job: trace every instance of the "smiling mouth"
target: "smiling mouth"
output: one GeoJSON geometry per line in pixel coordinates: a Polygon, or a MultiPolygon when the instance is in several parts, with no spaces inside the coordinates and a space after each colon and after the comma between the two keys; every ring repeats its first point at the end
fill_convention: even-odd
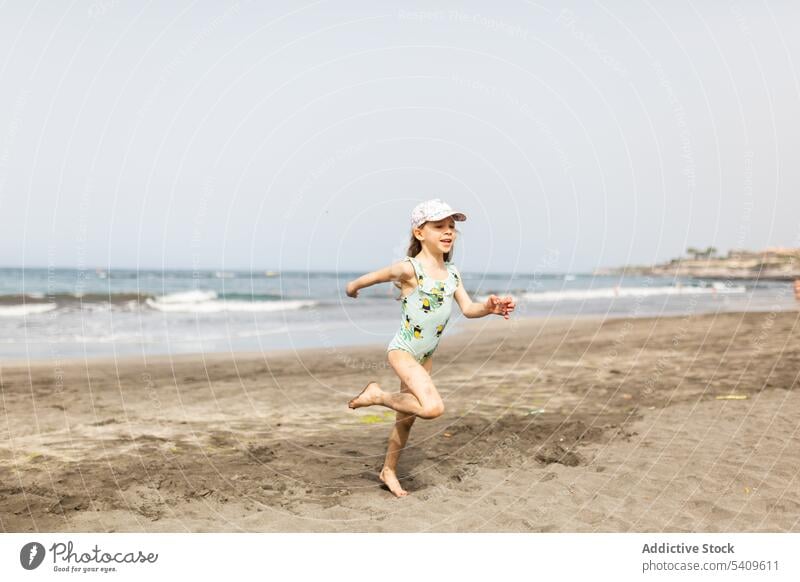
{"type": "Polygon", "coordinates": [[[441,242],[445,244],[450,244],[452,243],[452,239],[443,239],[441,242]]]}

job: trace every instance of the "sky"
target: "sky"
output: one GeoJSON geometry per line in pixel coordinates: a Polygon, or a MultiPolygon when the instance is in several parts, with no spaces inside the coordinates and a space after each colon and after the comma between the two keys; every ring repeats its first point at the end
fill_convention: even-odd
{"type": "Polygon", "coordinates": [[[794,33],[800,7],[790,1],[560,2],[262,2],[10,1],[0,11],[0,266],[372,271],[404,256],[409,237],[411,208],[422,200],[439,197],[469,217],[460,227],[453,262],[470,272],[589,272],[598,267],[657,263],[683,254],[688,246],[720,249],[800,246],[800,38],[794,33]]]}

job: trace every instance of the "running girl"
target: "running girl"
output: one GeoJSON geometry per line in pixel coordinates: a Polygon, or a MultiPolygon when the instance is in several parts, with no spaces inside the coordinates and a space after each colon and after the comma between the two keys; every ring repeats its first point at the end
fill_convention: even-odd
{"type": "Polygon", "coordinates": [[[348,283],[346,291],[348,296],[356,298],[360,289],[379,283],[392,281],[401,291],[401,326],[388,346],[387,359],[401,381],[400,393],[385,393],[377,382],[371,382],[348,404],[351,409],[374,405],[382,405],[397,412],[395,425],[391,435],[384,464],[379,477],[398,498],[407,495],[397,479],[396,471],[400,453],[404,448],[416,417],[433,420],[444,412],[443,402],[431,378],[432,358],[450,316],[453,296],[466,318],[477,318],[492,314],[502,315],[506,320],[516,306],[511,296],[500,298],[492,294],[484,304],[472,302],[464,287],[458,270],[451,261],[456,234],[455,221],[466,221],[466,215],[455,211],[439,198],[421,203],[413,209],[411,218],[412,228],[410,245],[405,259],[380,270],[362,276],[348,283]]]}

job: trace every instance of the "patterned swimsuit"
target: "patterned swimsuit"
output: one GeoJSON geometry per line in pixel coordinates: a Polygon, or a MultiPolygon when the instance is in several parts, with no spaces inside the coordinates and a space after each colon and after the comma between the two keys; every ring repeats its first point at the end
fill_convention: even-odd
{"type": "Polygon", "coordinates": [[[459,284],[459,277],[454,266],[449,261],[445,262],[448,273],[447,279],[439,281],[428,278],[425,274],[419,261],[412,257],[406,257],[413,265],[418,282],[417,289],[402,299],[402,316],[400,328],[388,346],[387,352],[398,348],[411,353],[420,364],[433,354],[450,316],[452,305],[453,295],[459,284]]]}

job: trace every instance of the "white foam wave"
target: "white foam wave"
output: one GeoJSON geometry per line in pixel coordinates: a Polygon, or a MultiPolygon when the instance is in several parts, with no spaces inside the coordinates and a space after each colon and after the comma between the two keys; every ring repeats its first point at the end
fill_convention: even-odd
{"type": "Polygon", "coordinates": [[[190,301],[180,302],[176,301],[164,302],[160,300],[147,299],[146,302],[148,306],[159,311],[168,312],[207,313],[232,312],[267,312],[299,309],[316,305],[317,301],[297,300],[257,301],[223,300],[212,299],[203,301],[190,301]]]}
{"type": "Polygon", "coordinates": [[[188,291],[178,292],[168,294],[157,298],[154,301],[160,304],[167,304],[178,303],[182,304],[209,301],[217,298],[217,293],[213,291],[203,290],[192,290],[188,291]]]}
{"type": "Polygon", "coordinates": [[[41,304],[30,304],[20,305],[0,306],[0,317],[16,317],[39,314],[48,312],[58,307],[53,303],[45,303],[41,304]]]}
{"type": "Polygon", "coordinates": [[[738,286],[728,287],[720,283],[715,283],[709,287],[680,286],[640,287],[616,287],[592,289],[565,290],[523,294],[523,299],[529,302],[552,302],[574,300],[607,299],[613,299],[623,297],[642,297],[672,295],[699,295],[738,294],[745,293],[746,289],[744,286],[738,286]]]}

